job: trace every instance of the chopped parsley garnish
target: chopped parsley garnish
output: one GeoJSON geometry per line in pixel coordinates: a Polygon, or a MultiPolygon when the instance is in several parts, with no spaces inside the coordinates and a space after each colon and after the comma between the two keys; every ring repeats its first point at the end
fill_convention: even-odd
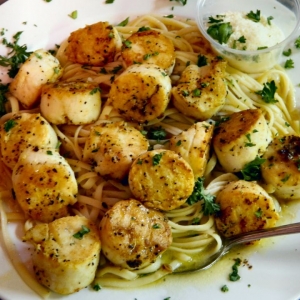
{"type": "Polygon", "coordinates": [[[251,139],[251,135],[250,134],[246,134],[246,139],[247,137],[248,142],[245,142],[245,147],[252,147],[256,145],[257,144],[252,143],[251,139]]]}
{"type": "Polygon", "coordinates": [[[220,23],[214,24],[208,27],[207,32],[212,38],[216,40],[221,44],[226,44],[230,37],[233,32],[233,30],[231,24],[228,22],[224,23],[220,23]]]}
{"type": "Polygon", "coordinates": [[[161,228],[160,224],[155,223],[152,227],[153,229],[157,229],[161,228]]]}
{"type": "Polygon", "coordinates": [[[283,55],[288,57],[289,56],[292,54],[292,50],[289,48],[288,50],[284,51],[283,50],[283,55]]]}
{"type": "Polygon", "coordinates": [[[55,147],[55,149],[59,149],[62,143],[60,142],[62,141],[58,141],[55,147]]]}
{"type": "Polygon", "coordinates": [[[180,141],[179,139],[176,143],[176,146],[180,146],[182,143],[181,139],[180,141]]]}
{"type": "Polygon", "coordinates": [[[131,48],[132,46],[131,47],[132,42],[128,40],[125,40],[123,43],[123,47],[127,48],[131,48]]]}
{"type": "Polygon", "coordinates": [[[242,170],[238,173],[238,177],[239,177],[247,181],[252,181],[259,180],[261,177],[261,171],[260,167],[266,160],[257,156],[254,160],[246,164],[242,170]]]}
{"type": "Polygon", "coordinates": [[[262,219],[262,215],[263,213],[261,208],[260,208],[254,213],[256,217],[260,219],[261,217],[262,219]]]}
{"type": "Polygon", "coordinates": [[[93,95],[99,91],[100,93],[100,89],[101,88],[97,87],[95,88],[90,91],[90,95],[93,95]]]}
{"type": "Polygon", "coordinates": [[[82,239],[84,235],[89,233],[90,231],[90,229],[83,225],[80,227],[83,228],[72,236],[77,239],[82,239]]]}
{"type": "Polygon", "coordinates": [[[223,19],[217,19],[213,17],[209,17],[209,19],[208,23],[212,24],[215,23],[219,23],[223,22],[223,19]]]}
{"type": "Polygon", "coordinates": [[[7,84],[1,84],[0,82],[0,116],[4,115],[5,113],[6,115],[5,103],[8,101],[6,97],[6,93],[7,93],[9,89],[9,85],[7,84]]]}
{"type": "Polygon", "coordinates": [[[199,67],[206,66],[207,64],[207,57],[203,55],[198,55],[197,66],[199,67]]]}
{"type": "Polygon", "coordinates": [[[216,197],[213,195],[206,193],[204,187],[204,178],[199,177],[195,183],[194,189],[192,193],[187,200],[187,204],[192,205],[202,200],[203,200],[202,208],[203,210],[204,215],[212,215],[219,211],[220,211],[220,205],[214,202],[216,197]]]}
{"type": "Polygon", "coordinates": [[[153,166],[159,165],[161,159],[163,155],[163,151],[162,153],[158,153],[153,156],[152,158],[152,162],[153,166]]]}
{"type": "Polygon", "coordinates": [[[300,36],[295,40],[294,44],[296,48],[300,48],[300,36]]]}
{"type": "Polygon", "coordinates": [[[270,81],[272,82],[268,82],[263,84],[264,86],[262,90],[256,92],[256,94],[260,95],[264,101],[264,102],[269,103],[275,103],[279,101],[275,99],[275,93],[277,89],[276,85],[274,80],[270,81]]]}
{"type": "Polygon", "coordinates": [[[246,38],[243,36],[242,36],[238,39],[236,40],[241,43],[246,43],[246,38]]]}
{"type": "Polygon", "coordinates": [[[198,217],[194,218],[193,217],[192,224],[193,225],[199,225],[200,223],[200,218],[198,217]]]}
{"type": "Polygon", "coordinates": [[[122,65],[117,65],[119,66],[114,67],[112,71],[113,74],[117,74],[121,69],[122,71],[123,66],[122,68],[122,65]]]}
{"type": "Polygon", "coordinates": [[[284,183],[287,182],[291,175],[292,174],[287,174],[288,175],[285,175],[283,179],[280,180],[284,183]]]}
{"type": "Polygon", "coordinates": [[[139,28],[138,31],[138,32],[142,32],[150,30],[150,27],[143,26],[139,28]]]}
{"type": "Polygon", "coordinates": [[[269,16],[267,19],[268,26],[269,25],[271,25],[271,20],[275,19],[274,18],[273,16],[269,16]]]}
{"type": "Polygon", "coordinates": [[[254,22],[259,22],[260,20],[260,10],[257,10],[255,14],[252,10],[251,12],[246,15],[248,18],[254,22]]]}
{"type": "Polygon", "coordinates": [[[201,95],[201,90],[197,88],[192,91],[193,95],[193,96],[198,97],[201,95]]]}
{"type": "Polygon", "coordinates": [[[11,129],[16,125],[17,125],[17,122],[15,120],[11,119],[7,121],[4,123],[4,130],[7,132],[11,129]]]}
{"type": "Polygon", "coordinates": [[[119,26],[123,27],[127,25],[129,21],[129,17],[127,17],[127,18],[118,24],[117,26],[119,26]]]}
{"type": "Polygon", "coordinates": [[[163,129],[160,125],[159,127],[154,127],[150,128],[148,132],[147,133],[147,138],[150,139],[160,141],[165,139],[167,135],[167,133],[164,128],[163,129]]]}
{"type": "Polygon", "coordinates": [[[240,279],[240,275],[238,273],[238,267],[240,266],[241,262],[242,261],[238,258],[234,260],[236,261],[235,262],[233,266],[232,267],[232,272],[229,276],[230,281],[236,281],[240,279]]]}
{"type": "Polygon", "coordinates": [[[46,151],[47,155],[53,155],[53,152],[50,150],[48,150],[46,151]]]}
{"type": "Polygon", "coordinates": [[[291,59],[289,59],[285,62],[284,67],[284,68],[289,69],[294,68],[294,61],[291,59]]]}
{"type": "Polygon", "coordinates": [[[266,46],[261,46],[256,48],[258,49],[256,50],[263,50],[269,48],[266,46]]]}
{"type": "Polygon", "coordinates": [[[171,0],[169,1],[173,1],[181,3],[183,6],[187,4],[187,0],[171,0]]]}
{"type": "Polygon", "coordinates": [[[114,3],[114,0],[106,0],[105,2],[106,4],[110,4],[114,3]]]}
{"type": "Polygon", "coordinates": [[[78,11],[76,10],[72,12],[68,15],[73,19],[77,19],[78,15],[78,11]]]}
{"type": "Polygon", "coordinates": [[[98,284],[96,284],[93,286],[93,290],[97,291],[101,290],[101,286],[98,284]]]}
{"type": "Polygon", "coordinates": [[[229,289],[227,285],[223,285],[221,288],[221,291],[224,292],[228,292],[229,290],[229,289]]]}
{"type": "Polygon", "coordinates": [[[17,73],[19,69],[21,64],[25,62],[32,52],[28,52],[27,50],[27,46],[25,45],[20,46],[18,43],[21,35],[23,31],[18,31],[13,37],[13,42],[9,42],[4,38],[1,43],[12,50],[9,52],[7,57],[3,56],[0,56],[0,66],[6,67],[10,67],[8,74],[10,78],[14,78],[17,73]]]}
{"type": "Polygon", "coordinates": [[[186,97],[189,96],[189,91],[186,90],[182,90],[181,92],[182,96],[186,97]]]}
{"type": "Polygon", "coordinates": [[[165,15],[164,18],[174,18],[174,15],[172,14],[168,15],[165,15]]]}

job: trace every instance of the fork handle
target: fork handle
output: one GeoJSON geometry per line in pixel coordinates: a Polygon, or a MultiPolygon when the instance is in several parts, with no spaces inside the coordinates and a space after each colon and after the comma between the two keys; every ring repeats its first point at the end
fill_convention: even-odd
{"type": "Polygon", "coordinates": [[[263,229],[245,233],[229,238],[227,247],[230,247],[236,244],[238,244],[245,243],[264,238],[272,237],[291,234],[300,233],[300,222],[296,222],[298,223],[294,223],[275,227],[271,228],[263,229]]]}

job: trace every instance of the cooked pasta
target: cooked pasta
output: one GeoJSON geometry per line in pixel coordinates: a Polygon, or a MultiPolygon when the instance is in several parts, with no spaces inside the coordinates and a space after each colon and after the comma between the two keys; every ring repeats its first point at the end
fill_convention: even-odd
{"type": "MultiPolygon", "coordinates": [[[[120,52],[116,53],[114,59],[103,66],[87,66],[69,61],[64,52],[68,43],[64,40],[56,56],[63,66],[63,74],[59,81],[73,82],[78,80],[97,83],[101,90],[102,107],[98,120],[92,124],[74,125],[52,125],[61,144],[60,151],[74,171],[78,185],[77,203],[71,207],[72,214],[86,217],[98,226],[102,218],[115,203],[132,198],[133,195],[126,181],[99,175],[91,161],[83,160],[84,146],[95,126],[104,123],[124,121],[124,116],[114,107],[109,95],[112,84],[122,74],[126,68],[120,52]]],[[[218,251],[222,245],[221,237],[216,229],[214,215],[205,215],[203,211],[203,200],[190,205],[186,204],[164,213],[172,232],[173,241],[170,247],[153,263],[143,269],[131,270],[113,265],[102,255],[93,285],[94,284],[121,288],[136,287],[151,283],[177,270],[188,270],[192,265],[197,264],[218,251]]],[[[294,94],[291,82],[284,70],[279,65],[260,74],[246,74],[228,65],[226,69],[225,80],[228,90],[224,106],[210,119],[206,121],[213,125],[222,118],[238,111],[257,108],[261,109],[273,136],[292,135],[300,135],[299,122],[294,117],[294,94]],[[263,89],[265,83],[274,80],[277,87],[274,104],[265,103],[257,92],[263,89]]],[[[216,55],[199,31],[195,21],[169,18],[153,15],[145,15],[135,19],[124,26],[115,27],[123,41],[141,28],[150,28],[162,34],[173,42],[175,50],[175,66],[170,76],[173,87],[177,84],[183,70],[189,65],[196,65],[201,55],[212,61],[216,55]]],[[[197,120],[180,112],[170,102],[166,110],[160,116],[142,124],[126,119],[130,127],[140,130],[148,131],[152,128],[163,128],[167,136],[158,139],[148,138],[150,146],[154,149],[169,150],[168,141],[172,136],[176,136],[191,127],[197,120]]],[[[16,253],[6,233],[7,221],[23,221],[27,219],[16,204],[10,192],[13,186],[11,179],[11,170],[1,162],[1,188],[0,197],[2,234],[9,253],[16,253]],[[14,204],[12,213],[2,207],[4,202],[14,204]]],[[[216,156],[212,150],[204,172],[206,193],[215,196],[227,183],[239,179],[233,174],[224,172],[220,167],[216,156]]],[[[9,95],[10,111],[0,119],[3,125],[14,113],[23,112],[35,113],[40,111],[37,107],[24,111],[15,96],[9,95]]],[[[44,297],[47,293],[43,287],[32,283],[31,277],[24,271],[24,267],[16,266],[25,282],[44,297]]],[[[25,227],[31,227],[37,222],[30,220],[25,227]]]]}

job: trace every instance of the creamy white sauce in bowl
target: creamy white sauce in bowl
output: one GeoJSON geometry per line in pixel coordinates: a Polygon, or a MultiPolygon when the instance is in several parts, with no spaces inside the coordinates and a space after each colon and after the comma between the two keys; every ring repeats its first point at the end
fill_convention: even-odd
{"type": "Polygon", "coordinates": [[[226,1],[218,0],[198,0],[197,5],[197,20],[198,26],[205,38],[209,40],[214,49],[229,62],[230,65],[244,72],[251,73],[257,73],[271,68],[279,62],[282,53],[287,44],[296,36],[300,23],[300,4],[299,0],[294,0],[286,1],[266,0],[262,1],[258,0],[250,1],[244,0],[238,1],[230,0],[226,1]],[[221,39],[216,36],[221,25],[225,23],[220,31],[221,39]],[[221,38],[227,36],[227,38],[221,38]]]}

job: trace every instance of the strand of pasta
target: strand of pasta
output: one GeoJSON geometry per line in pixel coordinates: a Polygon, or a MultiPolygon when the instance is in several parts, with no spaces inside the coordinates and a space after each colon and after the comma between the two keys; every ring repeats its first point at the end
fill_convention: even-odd
{"type": "Polygon", "coordinates": [[[19,254],[10,237],[9,232],[7,226],[7,218],[5,210],[3,206],[2,200],[0,197],[0,209],[1,229],[1,233],[4,243],[6,250],[6,252],[10,259],[15,269],[20,276],[24,282],[28,286],[40,296],[44,299],[50,295],[50,291],[46,288],[39,284],[26,267],[20,259],[19,254]]]}

